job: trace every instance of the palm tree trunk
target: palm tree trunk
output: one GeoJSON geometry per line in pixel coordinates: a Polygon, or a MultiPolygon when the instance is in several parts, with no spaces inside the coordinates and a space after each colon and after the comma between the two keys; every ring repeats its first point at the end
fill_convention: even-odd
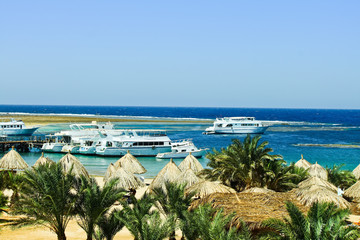
{"type": "Polygon", "coordinates": [[[65,231],[59,230],[61,231],[57,232],[57,236],[58,240],[66,240],[66,238],[65,231]]]}

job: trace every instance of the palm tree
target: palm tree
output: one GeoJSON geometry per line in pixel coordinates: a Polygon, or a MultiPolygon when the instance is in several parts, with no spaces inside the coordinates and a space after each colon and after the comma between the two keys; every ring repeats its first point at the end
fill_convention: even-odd
{"type": "Polygon", "coordinates": [[[250,231],[243,221],[240,231],[238,231],[233,227],[228,227],[234,215],[223,216],[223,209],[218,210],[214,209],[209,205],[203,205],[205,206],[200,206],[192,212],[189,212],[185,214],[187,221],[183,221],[183,231],[186,239],[217,240],[249,240],[253,238],[250,231]]]}
{"type": "Polygon", "coordinates": [[[6,207],[8,200],[9,199],[5,196],[4,195],[2,191],[0,191],[0,215],[3,212],[7,212],[6,208],[7,210],[7,207],[6,207]]]}
{"type": "Polygon", "coordinates": [[[124,194],[124,190],[116,187],[118,179],[112,179],[107,182],[102,189],[99,186],[94,178],[89,179],[84,176],[80,176],[80,189],[77,190],[79,196],[79,200],[76,207],[78,215],[80,219],[79,224],[85,231],[87,234],[87,240],[92,240],[94,232],[95,225],[99,220],[110,208],[114,203],[122,198],[124,194]]]}
{"type": "Polygon", "coordinates": [[[308,173],[305,169],[297,167],[293,163],[288,166],[285,165],[286,162],[283,160],[279,160],[275,161],[270,161],[265,165],[266,173],[264,177],[265,186],[270,189],[280,192],[291,190],[292,188],[296,187],[298,183],[304,180],[308,177],[308,173]]]}
{"type": "Polygon", "coordinates": [[[356,183],[356,178],[351,171],[345,170],[341,170],[341,169],[344,165],[345,164],[338,165],[334,164],[332,168],[326,167],[326,169],[328,173],[328,181],[334,184],[334,185],[343,189],[346,189],[356,183]]]}
{"type": "Polygon", "coordinates": [[[140,232],[138,240],[159,240],[163,239],[167,237],[171,234],[173,227],[174,229],[175,222],[173,218],[172,217],[168,217],[165,219],[161,219],[160,213],[156,210],[154,213],[150,215],[146,215],[141,221],[142,229],[141,234],[140,232]]]}
{"type": "Polygon", "coordinates": [[[59,240],[66,240],[65,230],[75,207],[76,196],[73,189],[75,179],[71,172],[67,173],[63,173],[62,165],[58,164],[54,164],[52,165],[41,165],[31,170],[26,170],[24,173],[24,183],[20,191],[20,198],[15,204],[16,212],[26,215],[28,218],[24,220],[31,221],[34,219],[38,223],[46,226],[56,233],[59,240]]]}
{"type": "Polygon", "coordinates": [[[131,233],[134,237],[135,240],[144,240],[145,223],[146,225],[148,220],[151,216],[151,215],[155,214],[155,211],[150,211],[154,204],[154,198],[149,195],[145,194],[142,198],[138,199],[130,195],[132,205],[125,201],[122,202],[123,208],[123,214],[119,215],[120,220],[126,227],[131,233]]]}
{"type": "Polygon", "coordinates": [[[207,157],[210,161],[207,165],[213,169],[205,169],[201,173],[211,180],[220,180],[225,184],[239,191],[253,187],[266,187],[265,176],[270,172],[266,168],[269,163],[281,159],[281,155],[271,155],[272,149],[266,147],[268,143],[267,141],[260,143],[259,144],[260,136],[256,136],[252,138],[248,135],[243,142],[237,139],[232,140],[232,144],[226,148],[223,148],[219,151],[214,150],[214,152],[207,155],[207,157]]]}
{"type": "Polygon", "coordinates": [[[290,218],[284,218],[283,220],[275,219],[271,219],[264,221],[262,225],[273,230],[274,231],[267,234],[268,239],[284,239],[288,240],[307,239],[311,239],[326,240],[331,239],[346,240],[357,239],[360,235],[358,228],[347,226],[345,219],[351,212],[347,209],[341,209],[332,203],[314,203],[306,215],[304,215],[292,202],[287,202],[286,207],[290,218]]]}
{"type": "MultiPolygon", "coordinates": [[[[192,201],[192,197],[196,194],[194,193],[185,196],[185,192],[186,184],[182,184],[178,185],[179,184],[167,182],[165,185],[165,190],[162,188],[156,188],[152,191],[156,194],[156,203],[155,203],[157,207],[164,215],[169,216],[174,216],[176,220],[181,220],[181,221],[185,220],[184,213],[189,207],[192,201]]],[[[175,239],[175,226],[169,239],[175,239]]]]}
{"type": "Polygon", "coordinates": [[[105,239],[108,240],[112,240],[116,234],[117,233],[124,227],[124,224],[120,220],[123,211],[119,211],[115,210],[107,214],[103,214],[97,222],[98,231],[96,233],[96,239],[99,240],[105,239]]]}

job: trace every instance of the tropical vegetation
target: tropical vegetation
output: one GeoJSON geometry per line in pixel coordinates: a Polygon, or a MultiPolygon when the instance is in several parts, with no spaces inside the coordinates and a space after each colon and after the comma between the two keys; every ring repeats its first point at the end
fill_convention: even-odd
{"type": "Polygon", "coordinates": [[[341,240],[347,240],[358,239],[360,236],[360,232],[356,227],[350,226],[344,221],[350,212],[349,209],[344,209],[338,208],[334,203],[314,203],[306,215],[305,215],[299,210],[297,206],[290,202],[286,202],[286,207],[290,218],[284,218],[283,220],[277,219],[270,219],[263,222],[263,226],[273,230],[268,232],[267,232],[263,239],[281,239],[290,240],[307,239],[328,240],[332,239],[341,240]]]}
{"type": "Polygon", "coordinates": [[[23,175],[23,185],[21,189],[21,196],[15,206],[16,212],[26,215],[28,217],[23,221],[34,222],[47,226],[51,230],[56,233],[59,240],[66,240],[65,230],[69,221],[75,210],[76,197],[76,193],[74,190],[75,177],[71,173],[64,173],[61,164],[53,164],[51,165],[40,165],[39,167],[25,171],[23,175]]]}
{"type": "Polygon", "coordinates": [[[267,148],[268,142],[266,141],[260,143],[261,136],[256,136],[252,138],[249,134],[242,143],[239,139],[233,139],[231,145],[218,151],[214,149],[212,153],[208,154],[207,157],[210,160],[208,164],[209,169],[205,169],[201,172],[206,178],[214,181],[219,180],[224,184],[235,189],[235,190],[240,191],[254,187],[258,187],[272,189],[276,191],[287,191],[296,186],[302,180],[307,177],[305,173],[297,174],[300,170],[293,165],[287,166],[281,155],[275,155],[269,154],[273,151],[271,148],[267,148]]]}
{"type": "Polygon", "coordinates": [[[343,164],[338,165],[334,164],[332,168],[328,167],[326,167],[326,169],[328,173],[328,181],[335,185],[336,186],[342,189],[346,189],[356,183],[356,178],[352,172],[348,170],[344,170],[340,169],[345,165],[343,164]]]}

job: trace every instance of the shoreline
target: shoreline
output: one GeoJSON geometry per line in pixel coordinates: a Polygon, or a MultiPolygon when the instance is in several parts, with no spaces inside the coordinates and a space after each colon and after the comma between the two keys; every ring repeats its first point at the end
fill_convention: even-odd
{"type": "Polygon", "coordinates": [[[42,126],[51,124],[68,123],[79,123],[77,122],[86,123],[91,123],[92,121],[103,122],[107,122],[122,123],[129,122],[152,123],[187,123],[191,124],[194,123],[198,123],[203,124],[211,123],[213,122],[208,120],[182,119],[184,120],[178,119],[163,119],[165,118],[144,119],[137,117],[131,118],[130,116],[125,118],[122,117],[116,118],[116,116],[112,117],[104,116],[72,116],[58,115],[36,114],[32,115],[22,114],[0,114],[0,120],[10,120],[11,117],[17,120],[21,120],[28,126],[42,126]]]}

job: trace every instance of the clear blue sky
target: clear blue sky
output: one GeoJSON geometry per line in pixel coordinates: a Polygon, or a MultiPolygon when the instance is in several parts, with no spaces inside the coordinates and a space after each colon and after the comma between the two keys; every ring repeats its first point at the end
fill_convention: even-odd
{"type": "Polygon", "coordinates": [[[239,1],[66,1],[27,1],[0,1],[0,104],[108,105],[131,106],[194,106],[217,107],[341,108],[360,108],[360,1],[239,1]]]}

